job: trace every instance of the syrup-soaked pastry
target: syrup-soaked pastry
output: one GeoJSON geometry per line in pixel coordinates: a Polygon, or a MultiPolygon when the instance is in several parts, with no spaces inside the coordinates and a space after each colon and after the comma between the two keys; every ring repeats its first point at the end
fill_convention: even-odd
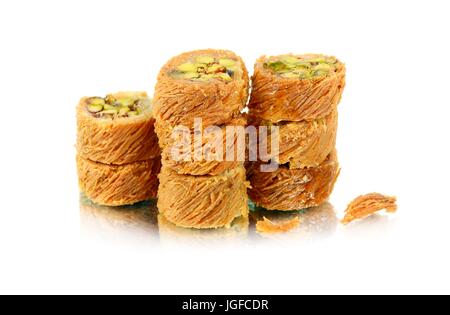
{"type": "Polygon", "coordinates": [[[327,117],[311,121],[293,122],[281,122],[276,124],[258,118],[254,116],[249,116],[249,124],[254,125],[258,131],[260,126],[267,127],[267,137],[260,136],[259,140],[262,146],[267,148],[264,157],[261,153],[259,158],[264,161],[272,159],[275,163],[282,164],[289,163],[290,169],[295,169],[311,167],[318,167],[328,156],[335,148],[338,122],[337,111],[333,111],[327,117]],[[271,142],[272,140],[271,129],[274,126],[278,127],[278,155],[271,151],[271,142]]]}
{"type": "Polygon", "coordinates": [[[84,158],[89,160],[106,164],[122,165],[155,158],[161,155],[157,137],[154,131],[154,121],[152,113],[152,103],[145,92],[121,92],[115,94],[111,94],[105,97],[86,97],[82,98],[77,108],[77,146],[78,154],[84,158]]]}
{"type": "Polygon", "coordinates": [[[249,80],[244,61],[231,51],[207,49],[209,50],[200,50],[184,53],[168,61],[160,71],[155,89],[154,107],[155,111],[155,118],[168,122],[174,127],[180,125],[192,127],[195,118],[201,118],[204,126],[227,124],[234,117],[238,115],[246,105],[248,98],[249,80]]]}
{"type": "Polygon", "coordinates": [[[155,129],[158,135],[160,146],[162,149],[162,161],[165,166],[170,168],[179,174],[194,175],[218,175],[227,170],[230,170],[243,165],[245,158],[245,134],[239,135],[239,130],[244,131],[247,122],[245,115],[239,115],[224,126],[204,127],[200,129],[201,135],[197,137],[194,129],[185,127],[187,129],[177,131],[168,123],[164,121],[157,121],[155,125],[155,129]],[[238,155],[238,148],[242,149],[242,157],[238,155]],[[186,145],[182,144],[187,141],[186,145]]]}
{"type": "Polygon", "coordinates": [[[158,176],[161,166],[160,157],[140,162],[123,165],[109,165],[91,161],[77,155],[77,166],[80,190],[90,199],[97,204],[109,206],[117,206],[130,205],[156,197],[158,186],[158,176]]]}
{"type": "Polygon", "coordinates": [[[353,221],[366,218],[384,209],[385,209],[387,213],[395,213],[397,210],[397,201],[396,197],[387,196],[379,193],[370,193],[368,194],[359,196],[350,203],[347,208],[345,212],[345,216],[341,222],[345,225],[353,221]]]}
{"type": "Polygon", "coordinates": [[[261,171],[259,162],[248,164],[247,172],[247,176],[251,186],[248,193],[251,200],[260,206],[268,210],[286,210],[284,211],[298,210],[320,205],[326,201],[331,194],[335,183],[339,173],[339,166],[336,153],[334,150],[326,160],[317,167],[312,168],[294,169],[290,169],[288,165],[279,165],[278,169],[272,172],[263,172],[261,171]]]}
{"type": "Polygon", "coordinates": [[[262,119],[276,123],[282,121],[310,121],[326,117],[337,108],[345,85],[345,65],[334,57],[316,54],[309,54],[305,55],[285,55],[269,57],[265,56],[258,59],[255,65],[252,80],[252,90],[249,105],[250,113],[262,119]]]}
{"type": "Polygon", "coordinates": [[[224,227],[229,228],[231,224],[237,217],[244,216],[248,216],[248,200],[247,193],[248,183],[245,178],[245,169],[241,167],[226,171],[220,175],[212,176],[201,176],[181,175],[169,168],[163,167],[159,176],[160,184],[158,192],[158,207],[159,211],[167,220],[180,227],[203,229],[224,227]]]}

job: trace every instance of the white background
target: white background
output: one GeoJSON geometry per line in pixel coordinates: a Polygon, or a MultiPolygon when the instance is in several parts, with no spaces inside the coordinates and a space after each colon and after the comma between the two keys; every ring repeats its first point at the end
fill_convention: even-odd
{"type": "Polygon", "coordinates": [[[248,294],[341,293],[450,293],[450,263],[449,148],[449,55],[448,32],[450,28],[448,1],[237,1],[91,1],[11,1],[0,1],[0,81],[1,97],[0,210],[0,293],[121,293],[248,294]],[[315,52],[335,55],[347,64],[347,86],[340,107],[340,125],[338,145],[342,172],[331,201],[340,217],[348,202],[359,194],[375,191],[398,196],[399,211],[397,215],[350,227],[338,227],[332,235],[305,243],[298,234],[261,241],[211,242],[166,244],[141,237],[126,240],[119,234],[106,240],[93,234],[87,238],[81,232],[74,145],[76,136],[75,107],[80,96],[103,94],[120,90],[145,90],[152,94],[157,72],[168,58],[184,51],[201,48],[227,48],[242,56],[250,70],[255,59],[262,54],[299,53],[315,52]]]}

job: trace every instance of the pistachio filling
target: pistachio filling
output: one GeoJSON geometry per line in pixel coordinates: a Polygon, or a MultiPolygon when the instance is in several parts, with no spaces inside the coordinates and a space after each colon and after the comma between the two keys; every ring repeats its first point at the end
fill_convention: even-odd
{"type": "Polygon", "coordinates": [[[209,81],[215,79],[223,80],[228,82],[232,80],[234,74],[237,70],[237,61],[227,58],[217,58],[209,56],[198,56],[191,61],[183,63],[171,72],[171,74],[174,78],[195,81],[209,81]]]}
{"type": "Polygon", "coordinates": [[[302,56],[284,55],[278,57],[275,59],[264,63],[264,67],[283,77],[289,78],[308,79],[327,76],[337,71],[338,61],[335,57],[321,56],[307,56],[309,55],[302,56]]]}
{"type": "Polygon", "coordinates": [[[87,99],[86,104],[86,108],[89,113],[98,118],[102,117],[107,118],[131,117],[136,116],[141,114],[145,106],[143,99],[138,98],[130,96],[131,97],[125,97],[117,98],[112,95],[109,95],[104,98],[98,97],[92,97],[87,99]]]}

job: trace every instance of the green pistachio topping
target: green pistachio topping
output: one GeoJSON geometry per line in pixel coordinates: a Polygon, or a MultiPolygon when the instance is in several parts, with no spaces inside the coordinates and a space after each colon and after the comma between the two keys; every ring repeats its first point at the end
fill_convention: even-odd
{"type": "Polygon", "coordinates": [[[134,100],[131,98],[119,98],[121,99],[117,99],[117,102],[121,104],[123,106],[130,106],[134,104],[134,100]]]}
{"type": "Polygon", "coordinates": [[[102,98],[96,97],[94,97],[90,99],[90,104],[95,105],[105,105],[105,100],[102,98]]]}
{"type": "Polygon", "coordinates": [[[196,62],[202,64],[211,64],[215,62],[215,58],[214,57],[206,56],[200,56],[196,58],[196,62]]]}
{"type": "Polygon", "coordinates": [[[108,109],[110,110],[105,110],[101,112],[101,114],[106,115],[114,115],[118,113],[118,109],[108,109]]]}
{"type": "Polygon", "coordinates": [[[177,68],[170,73],[174,78],[187,80],[204,82],[216,79],[225,81],[227,82],[232,81],[233,76],[237,69],[237,61],[227,58],[216,58],[209,56],[197,56],[192,61],[186,62],[176,67],[177,68]]]}
{"type": "Polygon", "coordinates": [[[338,62],[336,58],[324,56],[309,56],[307,55],[303,56],[283,55],[265,63],[264,62],[264,67],[281,76],[287,78],[308,79],[327,76],[336,71],[338,62]]]}
{"type": "Polygon", "coordinates": [[[90,113],[97,113],[102,111],[104,107],[102,106],[104,105],[96,104],[91,104],[87,105],[87,108],[90,113]]]}
{"type": "Polygon", "coordinates": [[[134,96],[126,97],[116,98],[112,95],[109,95],[104,98],[96,97],[88,98],[86,102],[86,110],[90,113],[95,117],[100,118],[115,118],[132,117],[140,115],[144,109],[145,105],[143,99],[134,96]]]}

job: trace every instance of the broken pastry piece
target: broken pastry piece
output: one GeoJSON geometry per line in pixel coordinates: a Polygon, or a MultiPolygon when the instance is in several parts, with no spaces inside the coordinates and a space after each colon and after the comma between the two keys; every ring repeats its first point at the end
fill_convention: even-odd
{"type": "Polygon", "coordinates": [[[334,185],[339,174],[339,166],[336,151],[333,151],[324,162],[317,167],[300,169],[290,169],[288,165],[280,165],[278,169],[273,172],[262,172],[260,168],[260,163],[248,163],[247,176],[251,186],[249,190],[249,195],[252,201],[268,210],[280,210],[287,211],[298,210],[320,205],[328,199],[332,192],[334,185]]]}
{"type": "Polygon", "coordinates": [[[225,171],[230,170],[243,165],[245,158],[245,138],[244,129],[246,125],[246,120],[245,116],[241,115],[231,120],[227,125],[202,128],[200,136],[196,136],[194,130],[190,128],[183,130],[176,130],[167,122],[158,120],[155,125],[156,130],[162,150],[162,161],[165,166],[180,174],[193,175],[197,176],[202,175],[219,175],[225,171]],[[242,157],[238,158],[237,151],[239,144],[242,144],[242,157]],[[242,141],[240,141],[237,128],[242,128],[242,141]],[[232,155],[227,158],[227,153],[232,155]],[[234,134],[229,130],[235,130],[234,134]]]}
{"type": "Polygon", "coordinates": [[[369,193],[371,194],[363,195],[358,197],[349,204],[345,212],[345,217],[341,220],[342,224],[347,224],[355,220],[367,218],[375,213],[384,209],[389,213],[395,213],[397,210],[396,197],[392,197],[383,195],[378,193],[369,193]]]}
{"type": "Polygon", "coordinates": [[[299,226],[300,225],[300,221],[299,217],[296,217],[286,221],[280,222],[273,222],[265,217],[264,216],[263,220],[258,221],[256,224],[256,228],[257,232],[264,233],[280,233],[287,232],[293,230],[299,226]]]}
{"type": "Polygon", "coordinates": [[[167,167],[163,166],[161,173],[159,176],[160,184],[158,192],[158,207],[159,211],[167,220],[180,227],[190,228],[205,229],[226,227],[229,228],[232,222],[238,217],[243,216],[248,217],[247,189],[248,185],[245,178],[245,170],[242,166],[225,172],[219,175],[213,176],[197,176],[181,175],[167,167]]]}
{"type": "Polygon", "coordinates": [[[117,206],[130,205],[156,197],[158,186],[158,174],[160,170],[160,157],[157,158],[125,165],[108,165],[91,161],[77,155],[77,165],[80,190],[91,200],[97,204],[109,206],[117,206]]]}
{"type": "Polygon", "coordinates": [[[326,117],[337,108],[345,85],[345,65],[334,57],[317,54],[309,54],[305,55],[285,55],[269,57],[265,56],[258,59],[255,65],[252,83],[252,91],[249,105],[250,113],[263,119],[274,123],[285,121],[310,121],[326,117]]]}
{"type": "Polygon", "coordinates": [[[157,136],[154,131],[154,121],[152,113],[152,103],[145,92],[121,92],[115,94],[111,94],[105,97],[88,97],[82,98],[77,108],[77,146],[78,154],[86,159],[106,164],[122,165],[155,158],[160,155],[157,136]]]}
{"type": "Polygon", "coordinates": [[[155,117],[168,122],[173,126],[181,125],[192,127],[195,118],[201,118],[204,126],[217,125],[223,125],[239,114],[246,104],[248,97],[249,82],[248,73],[242,59],[232,52],[223,50],[209,50],[200,50],[184,53],[171,59],[160,71],[155,89],[155,117]]]}
{"type": "Polygon", "coordinates": [[[267,126],[268,133],[268,137],[259,137],[259,141],[262,142],[262,145],[267,147],[268,154],[265,158],[260,155],[259,158],[264,161],[272,160],[278,164],[284,164],[289,163],[289,169],[296,169],[314,167],[318,167],[329,155],[335,149],[338,120],[338,116],[337,111],[332,111],[329,115],[323,118],[308,122],[307,121],[297,122],[283,122],[275,124],[269,121],[263,120],[251,115],[249,117],[249,124],[257,127],[262,126],[267,126]],[[278,126],[278,136],[279,145],[278,154],[271,154],[271,126],[278,126]]]}

